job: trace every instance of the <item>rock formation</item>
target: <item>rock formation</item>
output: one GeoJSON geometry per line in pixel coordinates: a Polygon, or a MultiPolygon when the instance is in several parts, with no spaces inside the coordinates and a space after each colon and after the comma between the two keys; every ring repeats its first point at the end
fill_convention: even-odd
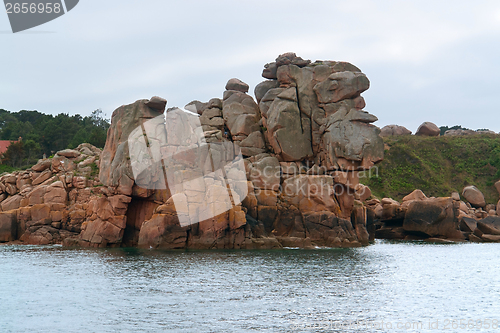
{"type": "Polygon", "coordinates": [[[49,244],[66,242],[70,245],[72,239],[77,240],[89,215],[89,201],[91,197],[99,194],[101,185],[97,176],[99,171],[101,150],[87,144],[83,144],[73,150],[68,149],[58,152],[51,158],[41,160],[30,169],[2,175],[0,179],[0,208],[0,242],[19,240],[28,244],[49,244]]]}
{"type": "Polygon", "coordinates": [[[440,129],[434,123],[430,122],[423,122],[417,130],[415,134],[415,135],[426,136],[439,136],[440,134],[440,129]]]}
{"type": "Polygon", "coordinates": [[[383,137],[393,136],[406,135],[410,135],[413,133],[405,127],[404,126],[396,125],[386,125],[388,126],[384,126],[381,130],[380,136],[383,137]]]}
{"type": "Polygon", "coordinates": [[[484,195],[474,186],[466,186],[463,191],[463,196],[466,201],[461,201],[459,193],[454,192],[451,197],[429,198],[420,190],[415,190],[404,198],[401,203],[388,198],[377,200],[371,200],[366,203],[370,214],[373,218],[375,237],[383,239],[397,239],[414,240],[419,239],[437,242],[456,241],[487,242],[500,242],[500,200],[497,206],[484,204],[484,195]]]}
{"type": "Polygon", "coordinates": [[[367,223],[371,218],[363,202],[372,195],[368,188],[358,183],[358,172],[368,170],[383,159],[383,144],[379,129],[371,124],[378,119],[364,110],[365,102],[361,93],[369,88],[369,80],[358,68],[346,62],[305,60],[287,52],[265,66],[262,76],[267,79],[254,88],[256,100],[247,94],[249,86],[236,78],[228,81],[222,99],[214,98],[207,102],[193,101],[185,107],[194,114],[174,108],[165,111],[167,100],[157,97],[122,106],[113,112],[105,148],[102,152],[88,145],[59,152],[52,159],[42,160],[29,170],[1,176],[0,181],[2,196],[0,219],[0,241],[20,240],[30,244],[62,243],[68,245],[99,247],[136,246],[158,248],[264,248],[329,246],[349,247],[367,244],[370,238],[367,223]]]}

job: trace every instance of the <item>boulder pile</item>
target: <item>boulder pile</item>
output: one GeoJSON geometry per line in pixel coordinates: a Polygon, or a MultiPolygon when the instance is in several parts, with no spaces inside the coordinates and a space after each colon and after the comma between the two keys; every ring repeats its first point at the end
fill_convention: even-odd
{"type": "Polygon", "coordinates": [[[370,199],[369,189],[359,183],[358,173],[367,171],[383,159],[384,145],[378,128],[371,124],[378,119],[364,110],[365,102],[361,94],[369,88],[369,79],[355,66],[347,62],[306,60],[287,52],[265,66],[262,75],[266,80],[255,87],[255,99],[248,94],[249,86],[235,77],[227,82],[222,98],[214,98],[207,102],[194,101],[185,106],[191,113],[174,108],[165,111],[167,100],[157,97],[122,106],[114,111],[105,147],[102,152],[88,145],[57,153],[54,158],[41,161],[29,170],[1,176],[0,189],[3,193],[0,217],[0,242],[19,240],[31,244],[62,243],[66,245],[97,247],[136,246],[151,248],[264,248],[329,246],[334,247],[350,247],[368,244],[370,237],[368,221],[373,220],[363,201],[370,199]]]}
{"type": "Polygon", "coordinates": [[[457,241],[486,242],[500,242],[500,201],[496,204],[486,204],[483,194],[474,186],[466,186],[462,192],[462,199],[458,192],[452,193],[450,197],[428,198],[421,190],[416,190],[403,198],[401,203],[386,197],[380,201],[375,199],[366,203],[372,215],[376,238],[384,239],[425,240],[438,242],[457,241]]]}

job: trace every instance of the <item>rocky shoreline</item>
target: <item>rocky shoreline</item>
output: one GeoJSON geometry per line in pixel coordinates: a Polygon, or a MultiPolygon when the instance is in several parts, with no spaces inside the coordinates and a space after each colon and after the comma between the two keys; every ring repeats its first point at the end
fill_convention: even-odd
{"type": "MultiPolygon", "coordinates": [[[[214,98],[205,103],[194,101],[185,106],[191,113],[180,112],[174,108],[165,111],[167,101],[159,97],[137,101],[114,110],[105,147],[102,151],[88,144],[83,144],[73,150],[64,150],[26,170],[0,176],[0,243],[49,244],[89,247],[131,247],[174,249],[264,249],[288,247],[312,248],[319,247],[354,247],[368,245],[374,238],[439,241],[500,242],[500,206],[487,205],[476,188],[466,187],[461,196],[455,192],[448,198],[428,198],[419,190],[410,194],[400,203],[388,198],[372,198],[370,189],[359,182],[360,173],[367,172],[383,159],[384,145],[379,129],[371,124],[378,119],[364,110],[365,102],[360,94],[369,88],[368,78],[355,66],[346,62],[305,60],[288,52],[266,65],[262,75],[267,79],[255,87],[255,100],[248,94],[249,86],[237,79],[229,79],[222,99],[214,98]]],[[[382,131],[388,135],[410,134],[395,127],[382,131]]],[[[424,126],[432,134],[433,126],[424,126]]]]}

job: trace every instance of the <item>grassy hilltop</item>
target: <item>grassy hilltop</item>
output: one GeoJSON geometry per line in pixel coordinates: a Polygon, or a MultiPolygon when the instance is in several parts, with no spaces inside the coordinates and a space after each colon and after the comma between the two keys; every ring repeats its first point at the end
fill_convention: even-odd
{"type": "Polygon", "coordinates": [[[385,138],[385,153],[384,160],[378,166],[378,177],[373,169],[371,175],[359,180],[364,184],[369,186],[376,197],[392,197],[398,201],[415,189],[420,189],[428,196],[449,196],[454,191],[461,193],[464,186],[475,185],[482,191],[485,196],[487,203],[497,203],[499,196],[494,186],[495,182],[500,179],[500,136],[483,134],[484,135],[424,137],[411,135],[385,138]]]}

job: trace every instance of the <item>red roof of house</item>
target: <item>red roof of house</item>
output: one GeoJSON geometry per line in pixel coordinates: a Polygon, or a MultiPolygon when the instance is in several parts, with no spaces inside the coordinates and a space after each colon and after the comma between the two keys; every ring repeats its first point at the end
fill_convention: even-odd
{"type": "Polygon", "coordinates": [[[2,154],[6,152],[8,148],[11,144],[12,143],[16,141],[4,140],[0,140],[0,154],[2,154]]]}

